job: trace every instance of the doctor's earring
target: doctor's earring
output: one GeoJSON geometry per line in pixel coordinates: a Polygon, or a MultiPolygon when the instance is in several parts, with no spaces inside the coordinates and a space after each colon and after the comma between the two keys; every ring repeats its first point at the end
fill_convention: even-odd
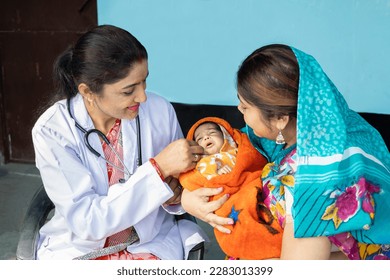
{"type": "Polygon", "coordinates": [[[276,144],[281,145],[285,144],[286,143],[281,131],[280,129],[276,138],[276,144]]]}
{"type": "Polygon", "coordinates": [[[87,98],[88,103],[92,106],[93,104],[93,100],[91,98],[87,98]]]}

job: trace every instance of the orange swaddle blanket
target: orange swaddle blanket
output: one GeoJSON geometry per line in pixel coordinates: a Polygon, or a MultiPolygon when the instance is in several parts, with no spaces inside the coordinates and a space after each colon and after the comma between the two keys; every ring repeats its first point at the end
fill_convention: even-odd
{"type": "Polygon", "coordinates": [[[191,191],[201,187],[224,188],[222,193],[210,199],[217,199],[227,193],[231,195],[223,206],[214,213],[220,216],[233,218],[236,224],[225,226],[231,230],[230,234],[222,233],[215,229],[214,233],[221,248],[228,256],[243,259],[264,259],[280,257],[282,237],[282,229],[261,201],[262,182],[260,177],[262,169],[267,162],[265,158],[253,147],[246,135],[239,130],[231,127],[229,123],[222,119],[214,117],[208,117],[200,120],[194,124],[188,132],[187,139],[193,140],[195,129],[201,124],[207,122],[213,122],[218,124],[224,133],[225,139],[220,153],[214,156],[207,156],[200,161],[196,168],[180,175],[179,179],[182,186],[191,191]],[[232,169],[230,173],[215,176],[217,164],[231,164],[232,169]],[[206,170],[206,163],[216,163],[212,164],[206,170]],[[204,166],[200,165],[204,159],[204,166]]]}

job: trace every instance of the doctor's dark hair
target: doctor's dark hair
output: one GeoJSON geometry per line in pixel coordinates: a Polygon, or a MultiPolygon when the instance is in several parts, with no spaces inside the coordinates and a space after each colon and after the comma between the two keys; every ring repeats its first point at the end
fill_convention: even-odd
{"type": "Polygon", "coordinates": [[[299,80],[299,66],[295,55],[289,46],[278,44],[273,44],[262,47],[256,50],[243,61],[237,73],[237,89],[238,93],[245,101],[259,109],[265,120],[269,122],[272,118],[278,118],[287,115],[296,119],[297,113],[297,107],[299,80]]]}
{"type": "Polygon", "coordinates": [[[100,25],[89,31],[80,37],[74,46],[69,48],[58,57],[54,64],[53,71],[53,81],[57,96],[70,98],[76,95],[78,91],[78,85],[83,82],[90,88],[93,93],[99,94],[105,84],[112,84],[127,76],[134,64],[148,58],[147,52],[145,48],[134,36],[124,29],[109,25],[100,25]]]}

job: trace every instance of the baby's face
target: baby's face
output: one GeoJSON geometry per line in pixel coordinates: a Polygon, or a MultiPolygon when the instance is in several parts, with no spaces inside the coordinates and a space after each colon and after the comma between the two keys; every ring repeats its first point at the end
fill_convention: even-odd
{"type": "Polygon", "coordinates": [[[223,134],[220,130],[218,125],[213,123],[205,123],[197,127],[194,133],[194,139],[198,144],[204,148],[204,153],[208,155],[212,154],[219,153],[222,146],[224,142],[223,134]]]}

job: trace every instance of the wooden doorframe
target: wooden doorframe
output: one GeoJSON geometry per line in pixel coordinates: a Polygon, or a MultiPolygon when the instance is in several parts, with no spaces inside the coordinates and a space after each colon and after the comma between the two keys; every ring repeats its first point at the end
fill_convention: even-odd
{"type": "Polygon", "coordinates": [[[15,0],[1,0],[0,19],[0,164],[11,162],[33,163],[35,159],[34,151],[32,143],[31,130],[38,116],[38,108],[42,107],[49,98],[52,91],[52,65],[56,57],[68,46],[75,42],[79,36],[91,28],[97,25],[97,0],[37,0],[33,1],[15,0]]]}
{"type": "MultiPolygon", "coordinates": [[[[9,160],[9,150],[7,147],[8,142],[6,120],[6,114],[4,106],[4,101],[3,80],[3,70],[1,66],[0,71],[0,165],[3,164],[7,163],[9,160]]],[[[1,60],[0,61],[0,65],[2,65],[1,60]]]]}

